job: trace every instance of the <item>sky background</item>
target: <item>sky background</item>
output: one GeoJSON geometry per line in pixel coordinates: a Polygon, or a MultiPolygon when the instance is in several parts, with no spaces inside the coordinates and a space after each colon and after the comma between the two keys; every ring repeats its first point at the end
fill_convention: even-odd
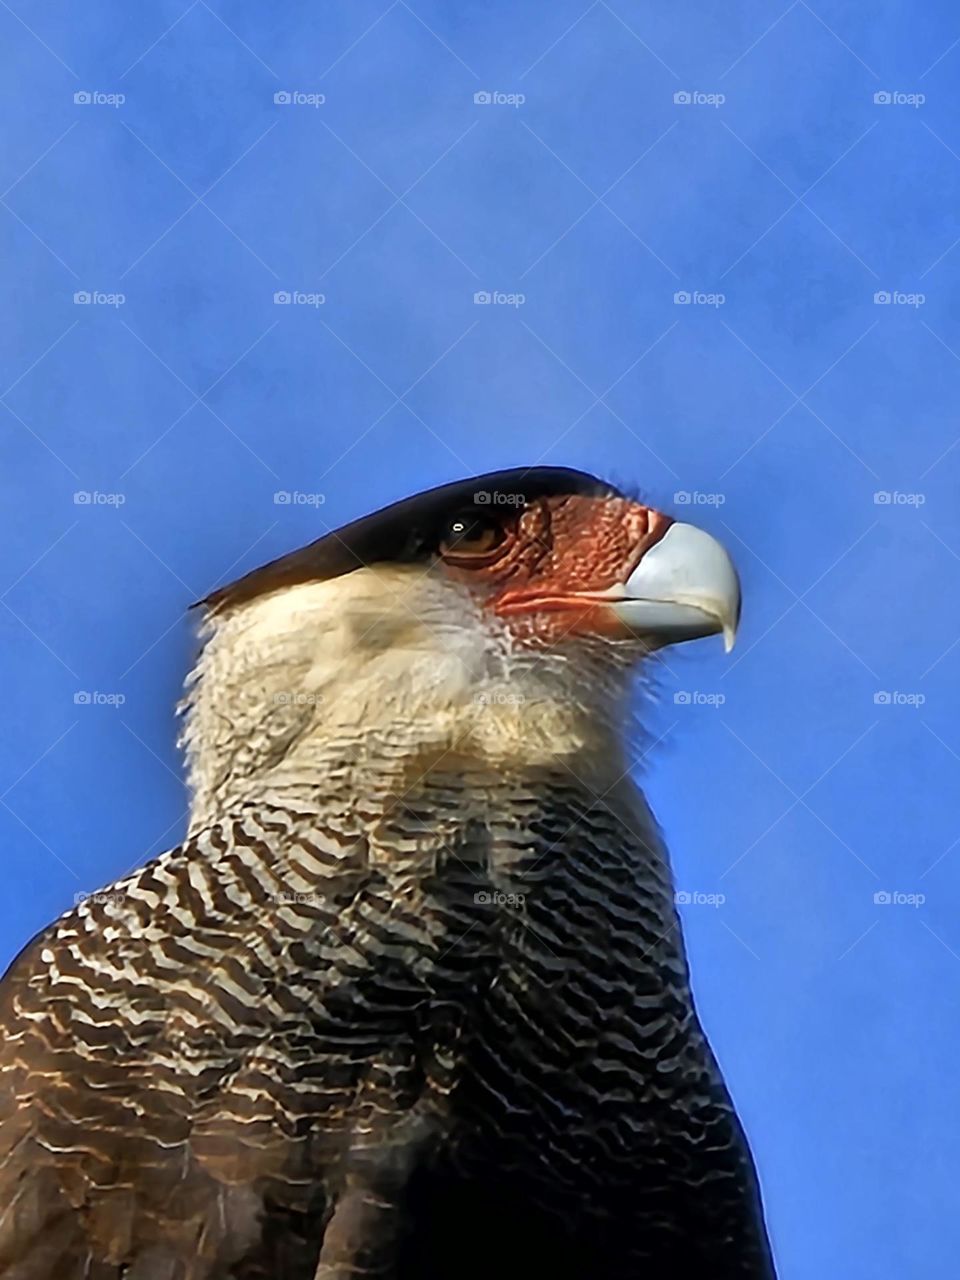
{"type": "Polygon", "coordinates": [[[701,523],[727,543],[741,567],[745,602],[739,645],[729,660],[708,641],[669,654],[645,784],[672,848],[700,1010],[753,1142],[782,1280],[874,1280],[949,1273],[960,1250],[955,1198],[960,1116],[956,1101],[960,735],[955,691],[960,671],[960,306],[960,13],[949,3],[734,0],[726,4],[357,0],[335,3],[162,0],[148,3],[0,0],[0,274],[0,430],[4,535],[0,543],[0,641],[6,689],[0,756],[0,942],[5,959],[72,901],[179,840],[185,809],[173,710],[195,644],[184,610],[213,586],[386,502],[435,483],[508,465],[570,464],[637,487],[652,503],[701,523]]]}

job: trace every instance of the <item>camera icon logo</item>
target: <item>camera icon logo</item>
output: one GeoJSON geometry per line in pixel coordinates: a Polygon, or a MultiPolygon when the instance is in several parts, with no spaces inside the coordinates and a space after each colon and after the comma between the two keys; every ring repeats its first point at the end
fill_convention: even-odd
{"type": "Polygon", "coordinates": [[[678,91],[674,93],[673,98],[674,103],[680,105],[689,105],[693,99],[689,91],[678,91]]]}
{"type": "Polygon", "coordinates": [[[474,93],[473,98],[474,104],[479,105],[489,105],[492,101],[492,94],[488,91],[479,91],[474,93]]]}
{"type": "Polygon", "coordinates": [[[292,94],[288,91],[276,91],[273,96],[273,100],[276,105],[289,105],[292,101],[292,94]]]}
{"type": "Polygon", "coordinates": [[[88,91],[78,91],[74,93],[73,98],[74,103],[78,105],[85,105],[90,104],[92,100],[92,94],[88,91]]]}

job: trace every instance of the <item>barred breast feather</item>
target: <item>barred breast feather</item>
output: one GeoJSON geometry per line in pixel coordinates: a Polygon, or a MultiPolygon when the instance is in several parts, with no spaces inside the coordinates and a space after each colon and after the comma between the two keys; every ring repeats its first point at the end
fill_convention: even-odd
{"type": "Polygon", "coordinates": [[[749,1154],[692,1008],[667,869],[658,835],[637,791],[623,780],[599,802],[564,769],[503,777],[452,759],[404,794],[371,785],[349,806],[286,800],[281,792],[194,834],[185,844],[74,908],[29,945],[3,982],[4,1040],[0,1052],[0,1276],[10,1280],[236,1280],[368,1274],[416,1278],[529,1274],[504,1246],[537,1241],[555,1276],[641,1277],[661,1259],[710,1260],[711,1277],[769,1276],[765,1242],[742,1205],[756,1200],[749,1154]]]}

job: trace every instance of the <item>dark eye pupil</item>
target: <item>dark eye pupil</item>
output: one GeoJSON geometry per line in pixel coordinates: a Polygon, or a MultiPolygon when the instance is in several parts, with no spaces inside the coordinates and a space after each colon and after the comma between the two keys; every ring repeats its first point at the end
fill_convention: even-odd
{"type": "Polygon", "coordinates": [[[473,521],[463,518],[458,518],[451,522],[449,529],[448,541],[458,543],[481,540],[486,532],[486,525],[481,521],[473,521]]]}
{"type": "Polygon", "coordinates": [[[466,551],[481,552],[489,550],[496,546],[502,538],[502,532],[497,524],[481,516],[476,516],[471,513],[466,513],[448,519],[441,540],[441,549],[449,551],[466,551]]]}

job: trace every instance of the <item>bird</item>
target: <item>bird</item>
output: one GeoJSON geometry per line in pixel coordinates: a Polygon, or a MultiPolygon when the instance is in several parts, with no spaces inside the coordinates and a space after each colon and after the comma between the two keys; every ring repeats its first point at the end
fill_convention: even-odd
{"type": "Polygon", "coordinates": [[[636,774],[635,685],[649,686],[664,646],[719,634],[731,646],[740,616],[740,582],[727,550],[709,534],[588,473],[540,465],[509,469],[435,487],[360,518],[214,591],[199,604],[199,653],[181,706],[191,816],[184,842],[73,906],[24,947],[0,985],[0,1280],[439,1280],[549,1276],[553,1280],[775,1280],[756,1167],[741,1123],[695,1010],[667,850],[636,774]]]}

